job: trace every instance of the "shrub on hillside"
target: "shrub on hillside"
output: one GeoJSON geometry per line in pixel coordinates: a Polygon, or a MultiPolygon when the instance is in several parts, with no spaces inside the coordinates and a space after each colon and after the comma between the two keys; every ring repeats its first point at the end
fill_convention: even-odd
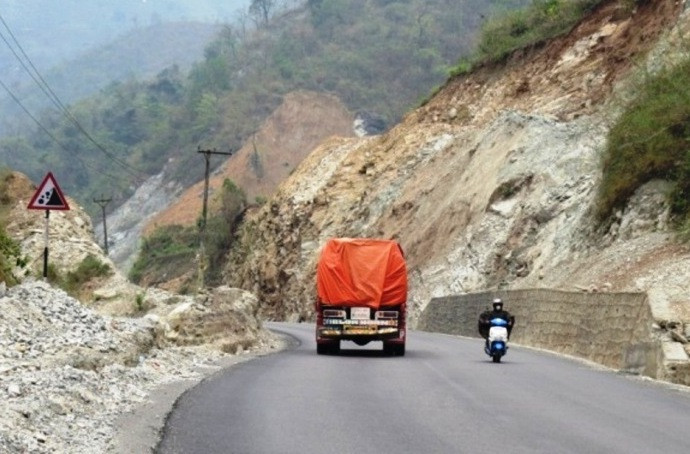
{"type": "Polygon", "coordinates": [[[79,299],[83,294],[85,285],[93,279],[99,277],[105,277],[112,274],[112,270],[108,264],[104,263],[92,254],[88,254],[79,264],[75,270],[63,274],[56,268],[54,264],[49,264],[47,270],[47,277],[48,281],[63,289],[73,297],[79,299]]]}
{"type": "Polygon", "coordinates": [[[225,179],[220,195],[221,201],[221,209],[218,215],[212,217],[209,221],[206,230],[206,239],[207,261],[205,276],[205,282],[209,285],[220,284],[222,270],[233,242],[234,235],[247,203],[245,192],[229,179],[225,179]]]}
{"type": "Polygon", "coordinates": [[[479,64],[490,62],[502,61],[515,50],[535,45],[568,32],[602,0],[536,0],[530,5],[521,9],[505,11],[492,17],[482,25],[477,51],[470,57],[463,58],[451,71],[451,76],[468,73],[479,64]]]}
{"type": "Polygon", "coordinates": [[[602,222],[616,209],[622,207],[638,187],[652,179],[660,178],[675,182],[675,187],[669,195],[672,213],[678,222],[685,222],[690,214],[690,91],[690,58],[673,68],[667,69],[652,77],[648,77],[637,90],[638,95],[628,106],[609,133],[603,164],[603,178],[597,202],[597,215],[602,222]]]}
{"type": "Polygon", "coordinates": [[[8,213],[12,207],[13,203],[8,190],[8,183],[12,177],[12,172],[8,169],[4,167],[0,169],[0,282],[4,282],[9,285],[15,285],[18,281],[17,277],[13,275],[12,271],[15,265],[24,265],[21,256],[21,252],[19,244],[8,236],[4,227],[7,222],[8,213]]]}
{"type": "Polygon", "coordinates": [[[75,289],[75,290],[92,279],[98,277],[103,277],[111,275],[112,271],[109,265],[100,261],[98,258],[93,255],[89,254],[80,263],[75,271],[68,272],[66,276],[65,282],[68,289],[75,289]]]}
{"type": "Polygon", "coordinates": [[[0,225],[0,282],[4,282],[9,286],[17,284],[18,280],[12,273],[13,265],[19,263],[21,253],[19,244],[8,236],[7,235],[2,225],[0,225]]]}
{"type": "MultiPolygon", "coordinates": [[[[191,272],[198,272],[198,257],[202,233],[205,246],[204,280],[207,285],[220,284],[221,273],[231,246],[234,233],[241,219],[247,203],[245,192],[229,179],[225,180],[218,195],[220,204],[218,211],[209,216],[204,227],[203,220],[199,219],[198,226],[188,227],[177,225],[165,226],[157,229],[144,240],[136,261],[130,271],[129,278],[136,283],[153,284],[170,281],[191,272]]],[[[190,282],[182,284],[188,286],[190,282]]]]}
{"type": "Polygon", "coordinates": [[[148,283],[154,283],[172,279],[185,273],[194,267],[199,241],[197,228],[172,225],[158,228],[143,240],[138,256],[129,273],[129,279],[140,285],[144,280],[148,283]]]}
{"type": "Polygon", "coordinates": [[[11,205],[12,201],[9,192],[7,188],[8,184],[12,177],[12,173],[10,169],[4,167],[0,167],[0,206],[5,207],[11,205]]]}

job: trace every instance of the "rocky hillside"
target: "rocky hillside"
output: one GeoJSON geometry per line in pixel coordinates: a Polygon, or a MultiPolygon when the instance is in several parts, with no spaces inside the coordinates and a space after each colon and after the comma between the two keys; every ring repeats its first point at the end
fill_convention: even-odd
{"type": "MultiPolygon", "coordinates": [[[[281,105],[268,117],[254,137],[230,158],[225,157],[225,162],[212,175],[209,182],[211,209],[219,202],[213,198],[213,193],[221,187],[224,179],[230,179],[245,191],[249,201],[253,202],[258,197],[265,197],[272,194],[280,182],[284,181],[297,166],[317,145],[330,136],[334,135],[347,137],[355,134],[353,126],[354,117],[336,97],[312,92],[302,91],[288,94],[281,105]]],[[[193,225],[199,217],[202,210],[202,202],[204,181],[202,180],[186,190],[171,204],[151,218],[144,230],[144,235],[154,227],[171,224],[193,225]]],[[[219,160],[225,156],[217,156],[219,160]]]]}
{"type": "Polygon", "coordinates": [[[9,289],[0,282],[0,452],[64,453],[122,452],[116,448],[117,419],[143,404],[152,391],[163,384],[186,379],[197,380],[226,361],[235,362],[276,348],[277,339],[264,330],[257,316],[258,300],[246,291],[225,287],[216,288],[194,296],[177,295],[157,289],[137,287],[128,282],[105,255],[95,241],[90,221],[84,210],[69,198],[70,211],[50,213],[49,222],[49,263],[59,276],[77,272],[82,262],[89,254],[110,268],[109,274],[84,281],[75,298],[56,286],[42,280],[45,212],[26,209],[36,188],[24,175],[13,173],[7,177],[3,202],[15,203],[8,217],[7,234],[20,244],[24,265],[16,268],[13,273],[24,282],[9,289]]]}
{"type": "Polygon", "coordinates": [[[605,229],[597,227],[592,208],[600,177],[600,161],[608,130],[633,88],[635,80],[686,53],[683,37],[690,33],[690,15],[684,2],[655,0],[641,3],[633,13],[617,2],[604,2],[567,35],[512,55],[508,60],[450,80],[427,104],[409,113],[403,122],[386,134],[375,138],[333,139],[319,146],[279,189],[277,195],[246,224],[242,239],[243,247],[237,249],[226,271],[228,283],[255,292],[262,302],[261,314],[272,319],[308,319],[312,316],[315,262],[320,245],[331,236],[365,236],[397,238],[407,253],[411,281],[412,323],[432,297],[495,289],[550,288],[580,291],[648,291],[656,320],[673,320],[690,323],[689,287],[690,259],[687,246],[676,242],[667,224],[668,210],[664,203],[665,183],[659,180],[645,185],[605,229]]]}
{"type": "MultiPolygon", "coordinates": [[[[309,152],[330,136],[355,137],[354,117],[337,98],[330,95],[302,91],[288,94],[282,103],[267,119],[254,137],[231,157],[215,155],[210,158],[215,161],[225,161],[211,176],[209,183],[209,211],[215,210],[219,204],[216,194],[226,178],[241,186],[247,195],[249,202],[273,194],[280,182],[284,181],[309,152]],[[258,173],[251,166],[258,166],[258,173]]],[[[165,183],[161,174],[151,178],[136,190],[136,194],[107,218],[109,238],[111,242],[109,255],[118,267],[126,272],[132,265],[139,247],[141,238],[157,227],[173,224],[188,226],[194,225],[201,214],[204,186],[203,175],[199,175],[199,181],[189,188],[184,189],[178,184],[165,183]]],[[[99,241],[103,242],[102,225],[98,224],[95,231],[99,241]]],[[[199,155],[198,159],[203,161],[203,156],[199,155]]]]}

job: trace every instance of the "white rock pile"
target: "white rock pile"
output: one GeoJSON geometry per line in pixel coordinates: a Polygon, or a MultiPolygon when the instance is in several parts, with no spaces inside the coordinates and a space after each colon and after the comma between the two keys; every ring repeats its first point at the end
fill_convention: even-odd
{"type": "Polygon", "coordinates": [[[37,280],[8,289],[0,283],[0,453],[94,453],[111,451],[116,430],[115,423],[118,417],[145,401],[153,388],[174,381],[200,378],[201,371],[215,367],[226,354],[203,346],[157,348],[154,344],[154,325],[145,318],[116,318],[103,316],[84,306],[61,290],[53,288],[46,283],[37,280]]]}

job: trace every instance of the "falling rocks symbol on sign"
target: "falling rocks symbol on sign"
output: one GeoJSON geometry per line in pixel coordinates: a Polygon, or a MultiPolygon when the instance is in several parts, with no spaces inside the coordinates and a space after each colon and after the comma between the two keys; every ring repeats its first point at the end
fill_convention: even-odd
{"type": "Polygon", "coordinates": [[[57,193],[54,188],[46,191],[41,195],[37,201],[37,205],[48,206],[60,206],[63,204],[62,201],[57,193]]]}
{"type": "Polygon", "coordinates": [[[30,209],[39,209],[50,210],[54,209],[59,210],[68,210],[70,209],[65,198],[57,184],[51,172],[49,172],[37,190],[27,208],[30,209]]]}

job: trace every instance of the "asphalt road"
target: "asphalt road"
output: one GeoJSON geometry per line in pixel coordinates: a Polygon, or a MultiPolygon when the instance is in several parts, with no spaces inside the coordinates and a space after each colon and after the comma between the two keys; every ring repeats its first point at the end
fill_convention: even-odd
{"type": "Polygon", "coordinates": [[[201,454],[224,453],[250,454],[329,453],[347,454],[464,453],[658,453],[687,452],[690,448],[690,392],[592,367],[582,362],[514,346],[500,364],[494,364],[483,352],[482,340],[415,332],[409,333],[406,357],[383,357],[380,342],[361,347],[346,341],[340,356],[316,356],[312,324],[269,324],[271,328],[297,338],[299,346],[232,367],[186,392],[177,402],[166,423],[157,453],[201,454]]]}

